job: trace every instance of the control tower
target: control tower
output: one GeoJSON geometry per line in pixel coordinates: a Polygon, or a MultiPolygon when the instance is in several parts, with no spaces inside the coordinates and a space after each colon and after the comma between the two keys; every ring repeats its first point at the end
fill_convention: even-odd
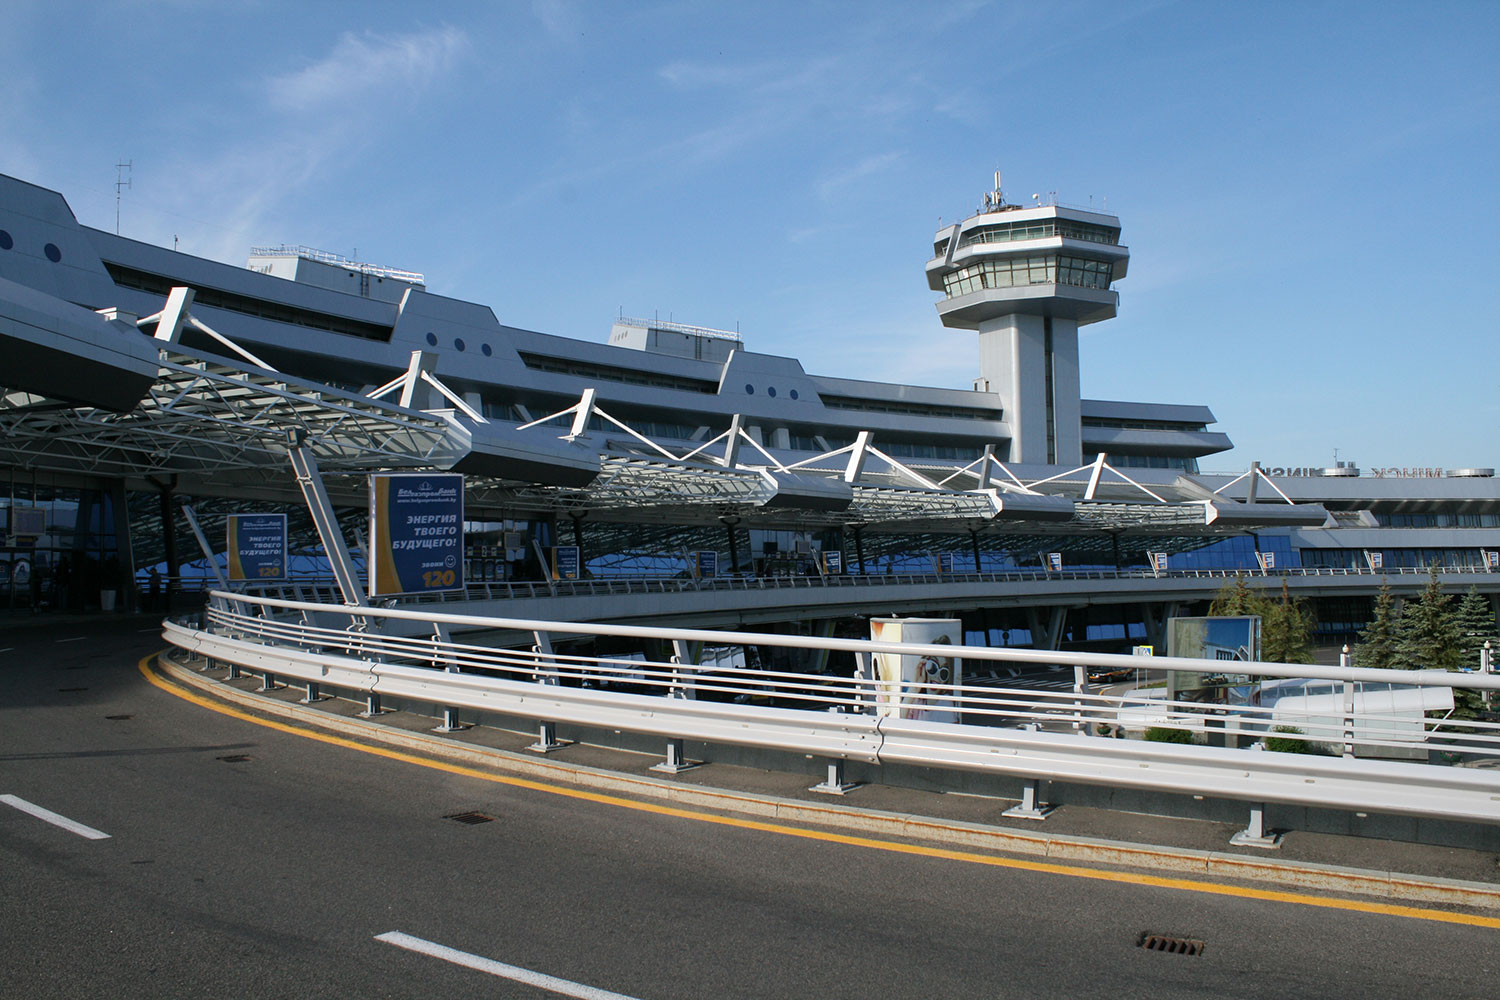
{"type": "Polygon", "coordinates": [[[1115,216],[1045,203],[1039,194],[1032,206],[1006,204],[997,171],[994,190],[985,196],[985,207],[969,219],[939,231],[926,269],[930,287],[946,296],[936,307],[945,326],[979,332],[980,374],[974,388],[998,394],[1011,434],[1009,462],[1081,464],[1081,432],[1078,327],[1116,316],[1118,296],[1110,284],[1126,275],[1129,249],[1119,244],[1120,224],[1115,216]]]}

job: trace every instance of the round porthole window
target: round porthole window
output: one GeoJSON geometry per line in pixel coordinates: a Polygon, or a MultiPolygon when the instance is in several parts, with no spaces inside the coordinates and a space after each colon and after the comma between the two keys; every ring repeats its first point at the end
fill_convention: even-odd
{"type": "Polygon", "coordinates": [[[4,230],[0,230],[0,249],[6,250],[10,250],[14,247],[14,242],[10,234],[4,230]]]}
{"type": "Polygon", "coordinates": [[[56,263],[60,262],[61,258],[61,251],[54,243],[47,243],[44,247],[44,252],[46,256],[51,262],[56,263]]]}
{"type": "Polygon", "coordinates": [[[426,336],[426,340],[429,345],[434,347],[438,344],[438,339],[435,333],[429,331],[426,336]]]}
{"type": "Polygon", "coordinates": [[[465,341],[461,338],[455,338],[454,343],[457,350],[461,352],[465,351],[466,347],[465,341]]]}
{"type": "Polygon", "coordinates": [[[487,343],[481,345],[481,350],[484,356],[491,357],[493,352],[491,346],[487,343]]]}
{"type": "Polygon", "coordinates": [[[798,390],[793,389],[789,391],[789,395],[792,400],[798,400],[799,396],[798,390]]]}
{"type": "Polygon", "coordinates": [[[755,391],[753,384],[745,384],[745,390],[747,394],[753,395],[755,391]]]}
{"type": "Polygon", "coordinates": [[[777,395],[777,391],[775,387],[768,387],[766,391],[768,396],[773,398],[777,395]]]}

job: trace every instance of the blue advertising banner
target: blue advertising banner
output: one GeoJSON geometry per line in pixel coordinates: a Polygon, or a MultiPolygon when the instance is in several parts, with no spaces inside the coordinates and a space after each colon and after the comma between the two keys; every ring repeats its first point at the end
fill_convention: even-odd
{"type": "Polygon", "coordinates": [[[370,501],[371,569],[369,575],[369,592],[372,597],[462,589],[465,585],[463,573],[463,525],[464,477],[459,474],[418,474],[375,474],[370,476],[370,501]]]}
{"type": "Polygon", "coordinates": [[[552,574],[554,580],[575,580],[580,579],[580,550],[578,546],[558,546],[553,549],[553,559],[552,574]]]}
{"type": "Polygon", "coordinates": [[[226,553],[228,565],[228,580],[235,581],[276,580],[285,579],[287,575],[287,518],[285,514],[229,514],[226,528],[226,553]]]}
{"type": "Polygon", "coordinates": [[[699,579],[713,578],[717,576],[718,568],[718,551],[702,550],[695,553],[696,561],[696,574],[699,579]]]}
{"type": "Polygon", "coordinates": [[[835,549],[822,551],[825,574],[838,575],[843,572],[843,551],[835,549]]]}

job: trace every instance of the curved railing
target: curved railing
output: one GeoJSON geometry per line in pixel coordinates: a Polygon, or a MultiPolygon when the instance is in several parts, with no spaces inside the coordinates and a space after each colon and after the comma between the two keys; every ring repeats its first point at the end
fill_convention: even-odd
{"type": "Polygon", "coordinates": [[[1340,709],[1284,713],[1273,707],[1208,705],[1156,697],[1151,689],[1105,690],[1087,681],[1089,671],[1172,670],[1220,674],[1226,662],[959,646],[968,683],[903,683],[878,677],[879,656],[953,657],[956,647],[768,634],[544,621],[449,614],[432,609],[364,608],[215,592],[201,622],[165,622],[164,636],[181,649],[242,669],[319,686],[330,686],[373,700],[386,697],[433,704],[450,712],[471,711],[717,743],[763,747],[827,758],[977,771],[1019,777],[1237,799],[1500,823],[1500,773],[1446,763],[1500,754],[1500,723],[1432,719],[1419,712],[1404,720],[1360,709],[1361,687],[1435,692],[1439,703],[1454,690],[1500,691],[1500,678],[1484,674],[1234,662],[1232,670],[1255,678],[1313,678],[1342,698],[1340,709]],[[852,676],[747,668],[729,651],[779,649],[793,656],[841,656],[853,665],[852,676]],[[1006,687],[1006,670],[1055,664],[1061,656],[1072,666],[1072,684],[1052,691],[1006,687]],[[568,642],[605,637],[674,649],[666,660],[567,651],[568,642]],[[1198,734],[1224,746],[1199,746],[1112,737],[1146,727],[1198,734]],[[456,630],[530,634],[524,648],[500,648],[450,638],[456,630]],[[1235,748],[1273,736],[1326,752],[1308,755],[1235,748]],[[1419,752],[1435,764],[1358,758],[1355,747],[1419,752]],[[397,621],[424,623],[424,636],[401,635],[382,626],[397,621]]]}

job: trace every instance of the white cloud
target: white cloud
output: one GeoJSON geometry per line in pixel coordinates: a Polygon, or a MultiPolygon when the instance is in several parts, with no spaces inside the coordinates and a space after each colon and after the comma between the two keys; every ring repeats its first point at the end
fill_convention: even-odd
{"type": "Polygon", "coordinates": [[[398,93],[403,89],[422,88],[448,69],[468,50],[469,42],[464,32],[451,26],[398,36],[344,33],[327,57],[298,71],[271,78],[267,85],[273,105],[291,111],[319,110],[340,102],[367,103],[371,92],[398,93]]]}
{"type": "Polygon", "coordinates": [[[532,11],[548,33],[560,39],[571,39],[582,33],[581,21],[573,5],[563,0],[533,0],[532,11]]]}
{"type": "Polygon", "coordinates": [[[838,195],[842,190],[859,181],[889,168],[898,162],[902,157],[902,153],[893,151],[864,158],[853,166],[824,179],[818,186],[819,195],[825,199],[838,195]]]}

